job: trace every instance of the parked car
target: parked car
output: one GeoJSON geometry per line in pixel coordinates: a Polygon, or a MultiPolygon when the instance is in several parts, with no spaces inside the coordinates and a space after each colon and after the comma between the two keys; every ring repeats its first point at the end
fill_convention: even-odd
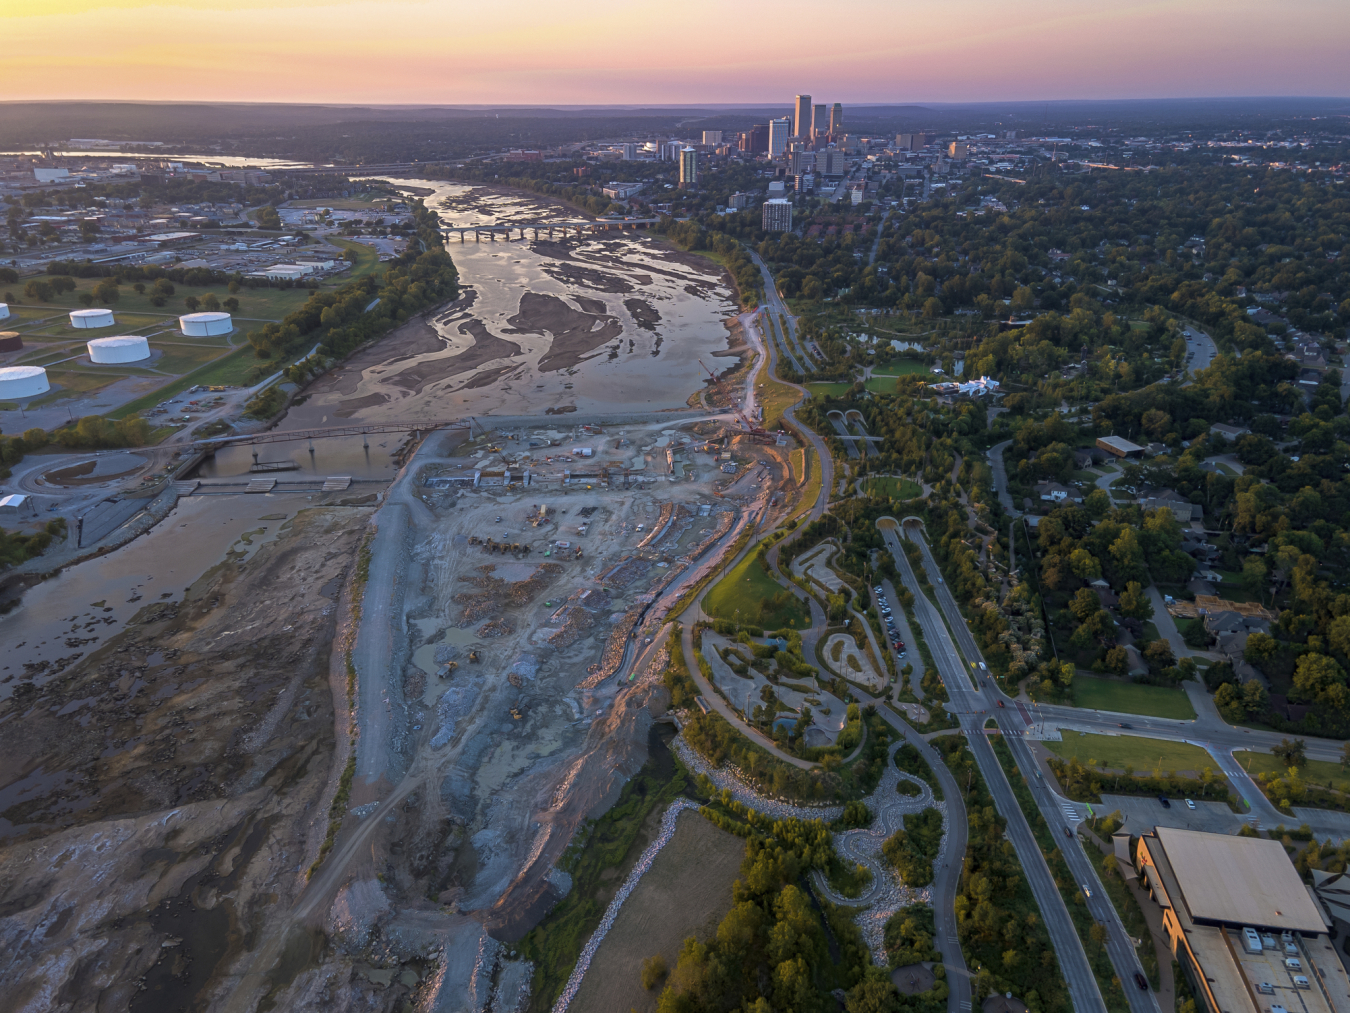
{"type": "Polygon", "coordinates": [[[1170,808],[1170,802],[1167,797],[1163,795],[1159,795],[1158,799],[1164,808],[1170,808]]]}
{"type": "Polygon", "coordinates": [[[1197,808],[1195,802],[1189,798],[1185,800],[1187,806],[1190,810],[1194,810],[1197,808]]]}

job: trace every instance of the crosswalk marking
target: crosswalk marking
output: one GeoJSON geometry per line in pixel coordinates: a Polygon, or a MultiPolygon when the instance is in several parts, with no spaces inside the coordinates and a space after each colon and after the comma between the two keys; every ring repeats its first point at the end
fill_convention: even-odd
{"type": "Polygon", "coordinates": [[[1061,809],[1066,817],[1073,822],[1078,822],[1081,818],[1079,812],[1076,807],[1066,802],[1061,802],[1061,809]]]}

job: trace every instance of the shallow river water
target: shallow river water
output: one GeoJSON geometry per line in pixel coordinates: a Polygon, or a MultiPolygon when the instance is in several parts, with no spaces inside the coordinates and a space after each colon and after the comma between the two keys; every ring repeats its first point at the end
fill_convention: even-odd
{"type": "MultiPolygon", "coordinates": [[[[391,343],[380,361],[361,360],[314,387],[307,402],[290,412],[285,425],[303,429],[337,422],[455,418],[465,416],[679,410],[703,384],[699,358],[718,372],[726,367],[727,324],[738,310],[721,269],[710,261],[678,251],[645,232],[629,231],[567,239],[475,240],[450,232],[446,245],[459,270],[464,295],[456,304],[435,316],[422,342],[407,346],[391,343]]],[[[535,196],[433,181],[390,180],[433,192],[424,199],[448,227],[547,221],[576,221],[578,215],[535,196]]]]}

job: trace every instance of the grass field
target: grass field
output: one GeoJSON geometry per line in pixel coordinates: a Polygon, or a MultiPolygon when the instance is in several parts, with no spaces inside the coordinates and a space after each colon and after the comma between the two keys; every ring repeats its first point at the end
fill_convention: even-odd
{"type": "Polygon", "coordinates": [[[798,448],[790,453],[790,465],[792,477],[796,484],[801,485],[808,478],[808,461],[806,448],[798,448]]]}
{"type": "Polygon", "coordinates": [[[908,479],[885,476],[867,479],[866,489],[870,494],[886,496],[896,499],[913,499],[919,497],[922,493],[922,487],[917,483],[908,479]]]}
{"type": "MultiPolygon", "coordinates": [[[[226,284],[202,287],[175,284],[175,292],[161,308],[150,302],[149,293],[138,295],[129,284],[121,286],[119,300],[110,306],[117,321],[117,328],[104,331],[72,331],[64,314],[71,310],[85,308],[78,300],[79,293],[91,291],[101,279],[76,279],[76,289],[40,306],[22,305],[15,309],[36,309],[45,317],[61,316],[40,330],[59,330],[63,336],[72,333],[93,337],[106,333],[124,333],[153,324],[177,328],[176,316],[190,311],[184,301],[189,294],[201,298],[210,292],[222,301],[230,295],[226,284]]],[[[234,315],[244,321],[279,320],[303,304],[310,294],[307,289],[253,288],[243,287],[235,296],[241,305],[234,315]]],[[[339,285],[345,282],[349,275],[343,274],[335,282],[339,285]]],[[[28,280],[49,280],[49,276],[42,275],[28,280]]],[[[95,309],[103,305],[95,302],[95,309]]]]}
{"type": "Polygon", "coordinates": [[[808,480],[802,490],[801,498],[788,521],[794,520],[811,510],[819,496],[822,482],[822,464],[815,457],[815,451],[810,448],[803,448],[803,458],[808,480]]]}
{"type": "Polygon", "coordinates": [[[769,575],[757,560],[757,549],[752,548],[738,564],[710,590],[703,600],[703,609],[714,617],[761,625],[767,629],[777,629],[790,626],[800,629],[810,626],[810,615],[806,606],[769,575]],[[783,605],[766,607],[766,603],[776,596],[784,596],[783,605]]]}
{"type": "MultiPolygon", "coordinates": [[[[1299,769],[1299,776],[1304,780],[1325,786],[1330,782],[1339,790],[1345,790],[1350,779],[1350,771],[1338,763],[1330,761],[1308,760],[1299,769]]],[[[1238,751],[1233,754],[1240,765],[1254,777],[1262,772],[1283,777],[1287,772],[1282,760],[1270,753],[1246,751],[1238,751]]]]}
{"type": "Polygon", "coordinates": [[[837,382],[816,382],[806,384],[807,389],[814,395],[839,397],[846,393],[853,384],[837,382]]]}
{"type": "Polygon", "coordinates": [[[920,373],[930,373],[930,367],[925,363],[911,359],[896,359],[884,366],[874,367],[872,371],[874,376],[896,376],[920,373]]]}
{"type": "Polygon", "coordinates": [[[1082,764],[1089,765],[1090,759],[1116,770],[1123,770],[1127,765],[1142,773],[1161,767],[1164,773],[1171,770],[1200,772],[1205,766],[1217,769],[1217,762],[1203,749],[1185,743],[1127,735],[1114,736],[1082,733],[1064,729],[1062,742],[1043,742],[1046,748],[1065,760],[1076,756],[1082,764]]]}
{"type": "Polygon", "coordinates": [[[371,274],[381,274],[387,269],[387,264],[380,262],[378,250],[372,246],[354,241],[330,236],[329,242],[340,247],[344,250],[355,252],[357,259],[348,272],[343,276],[344,280],[355,280],[371,274]]]}
{"type": "Polygon", "coordinates": [[[1187,720],[1195,718],[1195,712],[1183,690],[1137,684],[1078,675],[1073,682],[1074,702],[1078,707],[1157,717],[1187,720]]]}
{"type": "Polygon", "coordinates": [[[107,417],[114,419],[122,419],[152,407],[194,385],[217,385],[240,386],[244,383],[243,373],[259,360],[253,358],[251,346],[244,346],[221,358],[207,364],[148,394],[127,403],[109,413],[107,417]]]}
{"type": "Polygon", "coordinates": [[[597,952],[570,1009],[583,1013],[606,1013],[621,1010],[655,1011],[661,986],[649,991],[642,988],[639,971],[644,958],[660,954],[669,969],[674,970],[684,938],[691,935],[707,940],[732,906],[732,884],[737,878],[746,847],[744,840],[716,827],[697,812],[687,811],[679,815],[676,832],[630,895],[597,952]]]}

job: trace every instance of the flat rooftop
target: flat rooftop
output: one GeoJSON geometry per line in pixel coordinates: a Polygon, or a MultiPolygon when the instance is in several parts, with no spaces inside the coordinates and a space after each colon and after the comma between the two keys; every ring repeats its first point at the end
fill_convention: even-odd
{"type": "Polygon", "coordinates": [[[1158,826],[1155,831],[1173,871],[1184,902],[1193,922],[1221,924],[1317,934],[1326,932],[1325,922],[1279,841],[1198,832],[1158,826]]]}

